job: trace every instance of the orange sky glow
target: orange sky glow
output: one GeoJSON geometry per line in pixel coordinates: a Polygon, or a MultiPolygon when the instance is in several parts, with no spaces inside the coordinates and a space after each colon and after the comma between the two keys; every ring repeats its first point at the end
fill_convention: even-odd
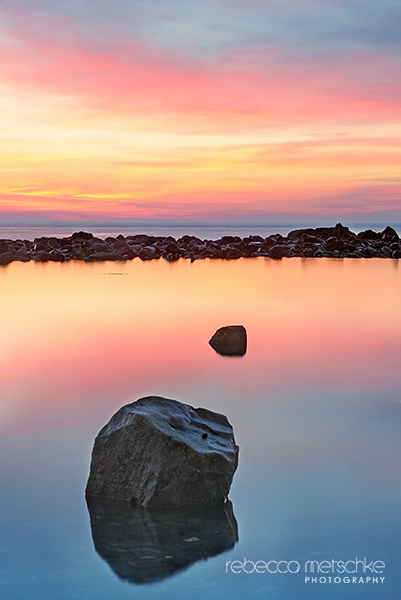
{"type": "MultiPolygon", "coordinates": [[[[16,5],[5,1],[0,29],[0,217],[3,221],[28,220],[187,219],[290,219],[295,216],[325,220],[332,218],[401,221],[401,62],[393,46],[359,39],[355,32],[348,32],[351,40],[303,44],[269,33],[270,43],[256,42],[255,23],[245,20],[243,36],[248,35],[246,43],[236,40],[239,19],[258,9],[238,6],[234,10],[217,3],[208,5],[217,18],[227,11],[228,25],[218,38],[208,22],[196,36],[194,20],[169,16],[168,24],[180,34],[166,33],[166,21],[160,16],[152,23],[143,16],[143,31],[128,27],[130,15],[116,14],[108,21],[104,2],[96,0],[106,17],[84,14],[81,0],[76,0],[67,14],[47,1],[31,4],[22,0],[16,5]]],[[[290,36],[292,24],[285,9],[276,25],[290,36]]],[[[308,15],[309,3],[305,0],[304,9],[308,15]]],[[[310,20],[311,31],[318,25],[310,20]]]]}

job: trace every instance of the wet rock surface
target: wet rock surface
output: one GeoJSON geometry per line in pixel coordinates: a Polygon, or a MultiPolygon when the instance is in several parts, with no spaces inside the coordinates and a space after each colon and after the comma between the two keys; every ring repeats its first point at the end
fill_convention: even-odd
{"type": "Polygon", "coordinates": [[[150,396],[122,407],[101,430],[95,439],[89,476],[85,493],[89,496],[107,497],[128,501],[134,506],[151,506],[219,505],[226,501],[238,461],[239,448],[235,443],[233,430],[226,417],[203,408],[196,408],[173,400],[155,396],[150,396]]]}
{"type": "Polygon", "coordinates": [[[401,258],[401,248],[400,239],[396,231],[389,225],[378,233],[369,229],[356,234],[340,223],[332,227],[311,228],[292,230],[285,238],[278,233],[264,238],[253,234],[244,238],[228,235],[216,240],[202,240],[194,236],[185,235],[177,240],[170,236],[150,236],[145,234],[111,237],[100,239],[87,232],[76,232],[65,238],[37,238],[33,241],[0,239],[0,265],[6,265],[14,261],[60,262],[79,260],[87,262],[104,261],[124,261],[138,258],[145,261],[163,259],[171,262],[183,258],[193,261],[204,258],[232,260],[243,258],[267,257],[277,261],[289,257],[373,258],[401,258]]]}
{"type": "Polygon", "coordinates": [[[120,579],[137,584],[149,583],[163,580],[187,568],[192,564],[200,560],[205,560],[233,548],[238,540],[238,528],[231,502],[216,506],[198,507],[180,507],[157,509],[147,509],[143,507],[133,507],[123,501],[87,496],[87,502],[90,518],[93,541],[96,551],[105,560],[120,579]]]}
{"type": "Polygon", "coordinates": [[[247,333],[245,327],[241,325],[232,325],[230,326],[225,326],[218,329],[209,341],[209,343],[216,352],[224,356],[241,356],[245,355],[247,348],[247,333]]]}

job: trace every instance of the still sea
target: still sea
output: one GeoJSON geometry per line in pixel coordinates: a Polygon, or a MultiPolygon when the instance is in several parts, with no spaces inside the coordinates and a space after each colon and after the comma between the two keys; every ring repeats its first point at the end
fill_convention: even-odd
{"type": "MultiPolygon", "coordinates": [[[[303,225],[298,222],[274,223],[267,224],[263,222],[259,224],[254,222],[250,223],[235,224],[219,223],[221,224],[166,222],[161,223],[143,222],[127,224],[123,222],[118,224],[112,224],[76,223],[72,225],[63,225],[55,224],[43,226],[34,225],[26,226],[6,226],[0,222],[0,239],[20,239],[32,241],[36,238],[45,237],[67,237],[76,231],[82,230],[91,232],[95,236],[103,239],[109,236],[114,237],[120,234],[125,236],[129,235],[144,234],[158,236],[171,236],[177,239],[185,235],[192,235],[202,239],[216,240],[225,235],[234,235],[242,237],[253,235],[259,235],[263,237],[278,233],[285,236],[292,230],[312,226],[310,225],[303,225]]],[[[367,229],[372,229],[376,231],[382,231],[389,223],[355,223],[351,225],[345,223],[353,232],[358,233],[367,229]]],[[[401,235],[401,223],[392,223],[392,227],[401,235]]],[[[327,226],[327,222],[313,225],[313,227],[322,226],[327,226]]],[[[334,222],[329,226],[334,226],[334,222]]]]}
{"type": "Polygon", "coordinates": [[[0,349],[0,597],[9,600],[205,600],[306,600],[357,599],[398,600],[401,596],[401,268],[398,259],[258,259],[218,260],[139,261],[92,263],[13,263],[0,269],[1,344],[0,349]],[[240,454],[226,516],[207,515],[194,533],[179,513],[163,524],[163,519],[130,513],[96,506],[88,510],[84,495],[94,437],[119,407],[148,395],[159,395],[226,414],[233,427],[240,454]],[[207,342],[218,327],[233,324],[244,324],[248,333],[248,350],[244,357],[224,357],[216,353],[207,342]],[[210,536],[210,523],[217,534],[210,536]]]}

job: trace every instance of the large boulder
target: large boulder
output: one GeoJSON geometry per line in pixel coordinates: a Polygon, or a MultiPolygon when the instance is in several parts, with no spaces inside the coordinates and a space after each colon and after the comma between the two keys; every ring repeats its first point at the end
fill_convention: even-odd
{"type": "Polygon", "coordinates": [[[101,430],[95,439],[86,494],[130,501],[134,505],[148,506],[201,505],[221,504],[227,499],[233,476],[238,464],[238,447],[235,443],[232,427],[225,416],[203,408],[197,408],[166,398],[150,396],[122,407],[101,430]]]}
{"type": "Polygon", "coordinates": [[[209,341],[209,343],[215,351],[224,356],[242,356],[246,353],[247,347],[247,333],[245,327],[241,325],[232,325],[230,326],[225,326],[218,329],[209,341]]]}

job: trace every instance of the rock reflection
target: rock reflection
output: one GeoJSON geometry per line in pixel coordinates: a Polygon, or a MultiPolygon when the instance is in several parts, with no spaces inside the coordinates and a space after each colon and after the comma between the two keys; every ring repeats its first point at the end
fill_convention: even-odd
{"type": "Polygon", "coordinates": [[[86,497],[95,549],[110,566],[119,578],[137,584],[156,582],[172,576],[200,560],[206,560],[234,547],[238,539],[238,529],[231,502],[216,506],[191,508],[187,507],[155,509],[149,509],[142,507],[133,507],[127,502],[105,498],[86,497]]]}

